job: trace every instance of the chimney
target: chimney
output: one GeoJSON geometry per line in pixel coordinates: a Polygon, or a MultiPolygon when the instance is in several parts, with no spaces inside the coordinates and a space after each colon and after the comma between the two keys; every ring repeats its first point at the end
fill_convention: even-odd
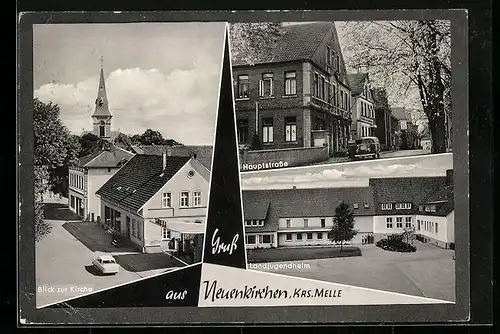
{"type": "Polygon", "coordinates": [[[167,163],[167,152],[163,152],[162,154],[163,162],[162,166],[163,166],[162,170],[165,170],[167,163]]]}
{"type": "Polygon", "coordinates": [[[446,185],[453,185],[454,183],[453,173],[453,169],[448,169],[450,170],[446,170],[446,185]]]}

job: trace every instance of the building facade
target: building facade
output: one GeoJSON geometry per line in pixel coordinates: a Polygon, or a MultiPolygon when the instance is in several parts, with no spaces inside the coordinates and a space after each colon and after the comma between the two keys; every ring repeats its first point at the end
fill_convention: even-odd
{"type": "Polygon", "coordinates": [[[383,88],[375,88],[371,90],[374,101],[375,119],[376,128],[375,129],[375,135],[379,140],[382,150],[390,150],[392,147],[391,120],[391,110],[388,102],[386,90],[383,88]]]}
{"type": "Polygon", "coordinates": [[[443,248],[453,248],[449,245],[454,243],[453,174],[450,169],[444,177],[419,177],[371,178],[368,187],[254,190],[243,191],[243,205],[245,221],[246,248],[294,247],[301,246],[322,246],[333,245],[329,234],[334,224],[335,208],[342,202],[347,203],[354,214],[354,229],[358,231],[357,235],[346,244],[357,245],[376,242],[391,235],[411,232],[418,240],[435,244],[443,248]]]}
{"type": "Polygon", "coordinates": [[[183,251],[190,241],[195,243],[199,253],[202,247],[202,236],[205,230],[205,220],[208,198],[209,170],[193,157],[186,157],[170,156],[165,152],[162,156],[137,154],[98,190],[97,194],[101,201],[101,209],[104,213],[104,221],[108,227],[129,239],[140,249],[146,253],[152,253],[166,251],[183,251]]]}
{"type": "Polygon", "coordinates": [[[375,136],[375,130],[377,126],[375,120],[375,116],[374,101],[371,87],[367,73],[355,73],[347,75],[352,97],[352,111],[351,116],[352,120],[350,129],[352,138],[358,138],[362,137],[375,136]]]}
{"type": "Polygon", "coordinates": [[[255,139],[262,144],[260,149],[279,149],[328,146],[330,153],[346,150],[349,135],[351,95],[346,76],[345,66],[334,23],[315,23],[282,27],[282,34],[271,54],[263,55],[251,65],[239,59],[233,61],[233,78],[235,89],[238,141],[241,146],[255,149],[253,143],[255,139]]]}
{"type": "Polygon", "coordinates": [[[69,167],[69,173],[68,180],[69,184],[68,199],[69,209],[84,219],[91,221],[101,220],[102,216],[100,201],[95,192],[106,182],[129,160],[135,155],[115,145],[110,144],[100,150],[79,159],[77,165],[69,167]]]}

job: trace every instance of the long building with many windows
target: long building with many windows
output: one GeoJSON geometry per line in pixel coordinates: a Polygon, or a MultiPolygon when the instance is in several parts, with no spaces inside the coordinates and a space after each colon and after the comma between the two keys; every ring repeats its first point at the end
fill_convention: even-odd
{"type": "Polygon", "coordinates": [[[356,244],[372,243],[393,234],[399,234],[405,231],[412,231],[420,241],[433,243],[444,248],[450,248],[454,241],[453,184],[453,173],[450,169],[446,176],[420,177],[370,178],[368,187],[322,188],[255,190],[243,191],[243,199],[247,248],[262,248],[275,247],[332,245],[329,234],[333,226],[336,207],[342,202],[346,203],[353,211],[355,219],[355,228],[359,233],[347,243],[356,244]]]}

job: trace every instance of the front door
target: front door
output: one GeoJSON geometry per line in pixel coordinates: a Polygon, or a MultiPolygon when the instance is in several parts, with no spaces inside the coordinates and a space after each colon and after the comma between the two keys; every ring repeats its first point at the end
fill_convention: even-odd
{"type": "Polygon", "coordinates": [[[127,216],[126,219],[126,229],[127,237],[130,238],[130,233],[131,235],[130,228],[131,230],[130,221],[130,217],[127,216]]]}

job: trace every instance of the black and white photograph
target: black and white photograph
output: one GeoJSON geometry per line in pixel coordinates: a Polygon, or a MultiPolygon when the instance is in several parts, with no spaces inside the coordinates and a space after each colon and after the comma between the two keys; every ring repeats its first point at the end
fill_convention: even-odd
{"type": "Polygon", "coordinates": [[[278,22],[233,24],[232,32],[232,48],[238,135],[242,172],[287,167],[338,163],[363,159],[380,159],[445,153],[452,151],[451,92],[451,38],[450,21],[435,20],[427,21],[278,22]]]}
{"type": "Polygon", "coordinates": [[[378,21],[268,23],[241,23],[233,26],[234,71],[237,126],[240,151],[247,251],[250,269],[259,270],[455,302],[455,258],[452,135],[451,128],[451,33],[449,21],[378,21]]]}
{"type": "Polygon", "coordinates": [[[224,31],[224,23],[193,23],[94,24],[47,24],[34,26],[34,154],[36,210],[36,295],[37,307],[108,288],[199,262],[203,245],[218,94],[224,31]]]}
{"type": "Polygon", "coordinates": [[[162,12],[42,13],[27,13],[21,25],[20,70],[20,131],[19,158],[19,319],[24,324],[70,323],[175,325],[215,323],[330,323],[464,321],[470,312],[469,157],[467,18],[467,11],[410,11],[387,12],[363,11],[162,12]]]}

